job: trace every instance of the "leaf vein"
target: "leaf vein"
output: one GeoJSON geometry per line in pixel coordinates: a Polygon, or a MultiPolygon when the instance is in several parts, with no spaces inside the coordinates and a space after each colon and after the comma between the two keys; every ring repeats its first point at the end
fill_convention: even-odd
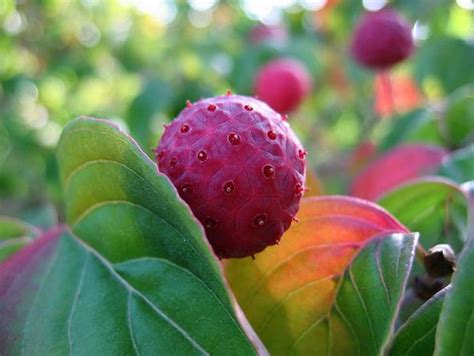
{"type": "Polygon", "coordinates": [[[349,330],[353,336],[355,341],[356,341],[357,347],[357,355],[360,355],[361,348],[360,347],[361,345],[359,339],[356,334],[354,329],[346,316],[342,311],[336,299],[335,304],[334,302],[334,307],[341,317],[341,318],[347,326],[349,330]]]}
{"type": "Polygon", "coordinates": [[[72,354],[72,348],[73,344],[72,340],[71,325],[73,316],[79,297],[83,285],[85,274],[85,272],[87,268],[89,260],[89,256],[90,255],[86,254],[84,263],[81,272],[78,284],[78,288],[77,288],[68,318],[68,322],[67,327],[68,334],[69,348],[70,354],[72,354]]]}
{"type": "MultiPolygon", "coordinates": [[[[390,305],[391,301],[390,295],[381,266],[381,260],[380,262],[381,256],[380,257],[381,252],[381,248],[382,244],[379,244],[376,251],[375,256],[377,269],[381,283],[383,287],[388,305],[390,305]]],[[[397,273],[398,275],[398,270],[397,273]]]]}
{"type": "Polygon", "coordinates": [[[38,297],[40,293],[40,292],[43,288],[46,281],[52,269],[52,266],[56,263],[58,256],[58,250],[56,249],[54,253],[54,257],[52,258],[42,279],[40,285],[36,291],[35,296],[30,308],[27,313],[25,324],[22,331],[21,355],[25,355],[25,338],[26,330],[29,326],[30,323],[31,313],[34,308],[34,307],[38,301],[38,297]]]}
{"type": "Polygon", "coordinates": [[[426,337],[430,335],[437,327],[436,323],[432,328],[418,338],[414,340],[412,344],[405,353],[405,355],[409,355],[410,351],[419,343],[426,337]]]}
{"type": "Polygon", "coordinates": [[[349,274],[351,282],[358,298],[360,301],[366,317],[372,337],[372,341],[374,348],[375,353],[377,349],[377,347],[375,339],[375,332],[373,327],[372,322],[368,313],[368,310],[364,300],[363,299],[352,272],[352,266],[349,270],[349,274]]]}
{"type": "Polygon", "coordinates": [[[127,301],[127,320],[128,326],[133,348],[137,355],[140,355],[140,352],[136,343],[135,336],[133,330],[132,317],[131,308],[132,294],[129,290],[127,301]]]}

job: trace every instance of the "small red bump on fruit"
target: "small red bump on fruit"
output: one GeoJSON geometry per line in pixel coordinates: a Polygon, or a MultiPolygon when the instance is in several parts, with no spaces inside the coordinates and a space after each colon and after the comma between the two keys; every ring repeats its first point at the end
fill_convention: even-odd
{"type": "Polygon", "coordinates": [[[253,107],[249,105],[245,105],[244,108],[245,110],[249,111],[253,111],[253,107]]]}
{"type": "Polygon", "coordinates": [[[227,194],[229,194],[233,193],[235,189],[235,185],[234,185],[233,181],[229,181],[225,183],[224,183],[223,187],[223,191],[227,194]]]}
{"type": "Polygon", "coordinates": [[[227,96],[231,96],[232,94],[231,90],[227,90],[226,95],[227,96]]]}
{"type": "Polygon", "coordinates": [[[239,135],[234,133],[230,133],[228,136],[228,140],[232,145],[236,145],[240,144],[241,140],[239,135]]]}
{"type": "Polygon", "coordinates": [[[307,151],[305,150],[299,149],[298,152],[298,156],[300,159],[304,159],[306,157],[307,153],[307,151]]]}
{"type": "Polygon", "coordinates": [[[160,160],[162,159],[164,155],[164,151],[163,150],[159,152],[156,156],[156,158],[160,160]]]}
{"type": "Polygon", "coordinates": [[[185,133],[189,132],[190,128],[189,125],[185,124],[183,124],[180,129],[180,130],[181,133],[185,133]]]}
{"type": "Polygon", "coordinates": [[[208,111],[213,112],[215,111],[217,107],[215,107],[217,106],[213,104],[209,104],[207,108],[208,111]]]}
{"type": "Polygon", "coordinates": [[[283,121],[287,121],[288,119],[288,115],[284,114],[283,115],[282,113],[281,118],[283,121]]]}
{"type": "Polygon", "coordinates": [[[264,226],[267,220],[267,214],[259,214],[255,216],[253,220],[253,225],[259,227],[260,227],[264,226]]]}
{"type": "Polygon", "coordinates": [[[276,131],[271,130],[267,132],[267,135],[269,139],[274,140],[276,139],[277,135],[275,132],[276,131]]]}
{"type": "Polygon", "coordinates": [[[266,179],[267,178],[273,178],[275,172],[275,168],[272,165],[268,164],[262,168],[262,172],[266,179]]]}
{"type": "Polygon", "coordinates": [[[204,220],[204,225],[206,229],[211,229],[215,228],[217,224],[217,220],[211,217],[206,217],[205,222],[204,220]]]}
{"type": "Polygon", "coordinates": [[[185,183],[181,188],[181,192],[187,194],[189,194],[193,192],[193,187],[191,183],[185,183]]]}
{"type": "Polygon", "coordinates": [[[207,153],[204,151],[200,151],[197,156],[199,160],[203,162],[207,160],[207,153]]]}
{"type": "Polygon", "coordinates": [[[170,160],[170,167],[174,168],[175,167],[177,166],[178,162],[178,161],[177,157],[172,157],[170,160]]]}
{"type": "Polygon", "coordinates": [[[189,101],[191,100],[187,100],[186,102],[186,106],[189,108],[190,106],[191,108],[193,104],[189,101]]]}
{"type": "Polygon", "coordinates": [[[295,187],[295,193],[296,195],[300,195],[302,194],[304,190],[301,184],[299,183],[297,183],[295,187]]]}

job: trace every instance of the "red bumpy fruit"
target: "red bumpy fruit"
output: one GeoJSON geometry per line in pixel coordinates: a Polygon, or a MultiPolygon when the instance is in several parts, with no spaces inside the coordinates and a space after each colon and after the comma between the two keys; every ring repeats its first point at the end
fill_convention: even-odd
{"type": "Polygon", "coordinates": [[[216,254],[221,258],[240,257],[252,255],[278,242],[283,234],[289,227],[298,210],[304,188],[305,170],[305,152],[283,116],[275,112],[264,103],[254,98],[227,94],[229,95],[205,99],[186,107],[166,129],[156,150],[156,156],[159,170],[168,176],[176,187],[180,196],[188,203],[194,214],[204,227],[208,238],[216,254]]]}
{"type": "Polygon", "coordinates": [[[256,78],[255,85],[255,94],[259,99],[264,101],[275,110],[281,113],[287,113],[297,108],[304,98],[310,91],[312,87],[312,82],[311,77],[304,66],[296,60],[285,58],[281,58],[272,61],[263,66],[260,70],[256,78]]]}
{"type": "Polygon", "coordinates": [[[413,52],[413,41],[411,31],[411,27],[405,19],[394,10],[386,8],[376,12],[365,14],[357,25],[353,36],[351,48],[352,54],[356,61],[363,66],[373,69],[386,69],[407,58],[413,52]]]}

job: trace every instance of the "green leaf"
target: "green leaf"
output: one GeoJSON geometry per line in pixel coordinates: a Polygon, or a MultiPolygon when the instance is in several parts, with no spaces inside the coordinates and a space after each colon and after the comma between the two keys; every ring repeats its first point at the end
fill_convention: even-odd
{"type": "Polygon", "coordinates": [[[474,144],[473,144],[462,149],[455,151],[448,156],[443,162],[438,173],[439,175],[447,177],[459,183],[468,182],[466,181],[474,180],[474,144]]]}
{"type": "MultiPolygon", "coordinates": [[[[232,324],[228,326],[227,338],[215,343],[229,343],[228,338],[232,338],[244,349],[250,350],[250,343],[243,335],[224,282],[221,269],[204,236],[203,229],[191,214],[189,209],[178,196],[168,178],[158,173],[156,165],[148,158],[133,140],[104,120],[85,118],[80,118],[68,124],[64,131],[58,146],[58,157],[61,177],[66,199],[66,217],[75,234],[110,263],[119,263],[139,258],[152,257],[165,260],[178,266],[189,273],[206,286],[231,317],[232,324]]],[[[226,323],[215,318],[211,323],[215,329],[206,327],[209,333],[214,334],[226,323]]],[[[198,330],[206,323],[197,322],[193,327],[198,330]]],[[[160,283],[162,277],[157,273],[155,283],[160,283]]],[[[174,285],[176,289],[182,281],[176,279],[174,285]]],[[[194,316],[188,315],[191,320],[200,320],[194,316]]],[[[203,313],[201,318],[208,318],[203,313]]]]}
{"type": "Polygon", "coordinates": [[[445,134],[450,145],[454,147],[461,147],[466,144],[474,142],[474,85],[464,87],[455,92],[449,99],[444,113],[442,122],[445,130],[445,134]]]}
{"type": "Polygon", "coordinates": [[[356,354],[373,355],[380,355],[385,348],[393,328],[398,308],[411,269],[417,239],[416,235],[392,234],[372,240],[365,248],[361,250],[352,263],[345,272],[340,282],[335,300],[328,318],[323,318],[317,321],[300,336],[293,348],[300,355],[312,354],[316,348],[320,348],[321,336],[326,338],[327,352],[332,355],[356,354]]]}
{"type": "Polygon", "coordinates": [[[392,118],[391,120],[382,121],[380,124],[383,128],[381,129],[387,132],[385,137],[381,141],[379,145],[380,150],[384,151],[394,147],[402,143],[420,143],[436,145],[443,145],[443,140],[439,133],[438,122],[434,112],[426,110],[416,110],[401,116],[392,118]]]}
{"type": "Polygon", "coordinates": [[[440,243],[448,243],[457,251],[461,250],[466,240],[467,230],[468,203],[466,197],[455,183],[446,179],[438,178],[425,178],[406,184],[382,197],[378,202],[382,206],[395,216],[412,231],[420,232],[420,242],[423,247],[428,248],[440,243]]]}
{"type": "Polygon", "coordinates": [[[450,285],[436,294],[426,302],[414,313],[410,317],[400,328],[396,333],[392,342],[389,354],[395,356],[402,355],[425,356],[432,356],[434,350],[436,329],[440,313],[446,293],[450,290],[450,285]]]}
{"type": "Polygon", "coordinates": [[[48,233],[0,267],[0,338],[1,350],[7,354],[49,355],[54,354],[218,354],[251,354],[255,352],[236,321],[235,317],[209,287],[189,271],[166,259],[150,257],[132,260],[116,265],[112,264],[69,232],[57,230],[48,233]]]}
{"type": "Polygon", "coordinates": [[[474,182],[470,182],[463,185],[470,198],[470,215],[469,238],[457,262],[457,269],[453,275],[451,281],[452,288],[446,296],[441,312],[436,334],[435,356],[466,355],[474,355],[474,281],[473,277],[474,273],[474,182]]]}
{"type": "Polygon", "coordinates": [[[417,50],[414,61],[415,67],[415,76],[418,81],[430,80],[434,79],[440,83],[445,92],[451,92],[465,84],[473,83],[474,79],[474,68],[472,64],[472,58],[474,58],[474,45],[466,41],[459,38],[449,37],[438,37],[427,41],[417,50]]]}
{"type": "Polygon", "coordinates": [[[20,249],[31,241],[39,232],[36,228],[22,221],[12,218],[4,216],[0,216],[0,262],[4,260],[9,256],[20,249]]]}

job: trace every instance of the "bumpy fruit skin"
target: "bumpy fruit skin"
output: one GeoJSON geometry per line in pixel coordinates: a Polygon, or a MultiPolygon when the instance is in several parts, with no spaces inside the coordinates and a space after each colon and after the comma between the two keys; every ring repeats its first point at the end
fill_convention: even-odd
{"type": "Polygon", "coordinates": [[[400,15],[392,9],[387,8],[376,12],[365,14],[357,25],[353,36],[351,48],[352,55],[359,64],[368,68],[377,70],[386,69],[406,59],[412,52],[414,48],[410,24],[400,15]]]}
{"type": "Polygon", "coordinates": [[[186,107],[166,129],[155,152],[159,170],[170,178],[182,198],[187,202],[194,214],[204,227],[207,237],[215,252],[221,258],[250,256],[278,242],[283,234],[289,227],[298,210],[304,187],[306,153],[283,116],[274,111],[264,103],[254,98],[227,94],[229,95],[205,99],[186,107]]]}
{"type": "Polygon", "coordinates": [[[302,64],[296,60],[285,58],[280,58],[272,61],[263,66],[260,70],[255,81],[255,93],[258,98],[266,103],[275,110],[281,113],[287,113],[297,108],[304,98],[310,91],[312,87],[312,81],[310,75],[302,64]]]}

